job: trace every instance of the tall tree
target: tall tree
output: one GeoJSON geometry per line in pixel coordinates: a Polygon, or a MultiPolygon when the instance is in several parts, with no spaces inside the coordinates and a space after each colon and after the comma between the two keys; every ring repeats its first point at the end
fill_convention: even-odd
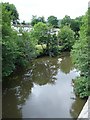
{"type": "Polygon", "coordinates": [[[71,24],[71,20],[70,16],[66,15],[64,15],[66,16],[62,19],[60,24],[62,25],[60,26],[61,28],[65,26],[66,25],[70,26],[71,24]]]}
{"type": "Polygon", "coordinates": [[[83,23],[82,22],[82,17],[84,16],[80,16],[78,17],[74,18],[76,19],[71,19],[71,24],[70,25],[71,29],[75,32],[75,39],[78,39],[79,38],[79,34],[80,28],[83,23]]]}
{"type": "Polygon", "coordinates": [[[60,25],[61,28],[66,25],[70,26],[70,27],[75,33],[74,37],[75,35],[75,39],[78,39],[79,37],[80,26],[82,25],[82,16],[76,17],[75,19],[71,19],[70,16],[67,15],[61,20],[60,25]]]}
{"type": "Polygon", "coordinates": [[[59,43],[62,47],[62,49],[63,51],[68,50],[70,51],[75,41],[74,36],[74,34],[73,30],[70,30],[72,29],[68,26],[63,26],[65,27],[61,28],[58,34],[59,43]]]}
{"type": "Polygon", "coordinates": [[[2,5],[5,9],[7,11],[11,14],[9,16],[10,18],[13,22],[14,23],[19,19],[19,15],[16,8],[14,4],[10,4],[9,2],[5,3],[2,3],[2,5]]]}
{"type": "Polygon", "coordinates": [[[76,41],[73,47],[72,54],[71,52],[72,58],[74,63],[78,70],[79,69],[81,72],[80,77],[75,80],[75,90],[76,94],[82,98],[86,97],[90,95],[90,81],[89,83],[90,79],[89,81],[90,75],[90,64],[89,66],[90,60],[90,56],[89,58],[90,52],[90,48],[89,44],[90,38],[90,20],[89,22],[90,18],[90,9],[89,7],[88,11],[85,16],[84,15],[82,21],[83,23],[80,29],[80,39],[76,41]]]}
{"type": "MultiPolygon", "coordinates": [[[[30,35],[34,42],[35,41],[37,43],[42,45],[48,43],[47,42],[47,39],[48,35],[47,37],[48,30],[48,26],[44,23],[40,22],[36,24],[35,24],[33,29],[30,33],[30,35]]],[[[42,47],[43,47],[44,46],[42,46],[42,47]]]]}
{"type": "Polygon", "coordinates": [[[14,70],[16,68],[16,64],[17,65],[23,66],[22,67],[27,65],[27,64],[35,55],[35,46],[34,42],[30,39],[30,37],[29,33],[27,33],[23,31],[21,31],[21,34],[23,35],[19,36],[18,37],[17,31],[13,30],[11,27],[11,12],[6,9],[3,3],[2,8],[2,64],[3,62],[2,67],[2,76],[7,76],[11,74],[14,70]]]}
{"type": "Polygon", "coordinates": [[[33,39],[33,41],[37,41],[35,42],[42,46],[43,52],[43,53],[51,56],[57,54],[58,51],[57,46],[57,38],[55,34],[51,34],[51,27],[48,27],[47,24],[40,22],[36,24],[35,24],[33,29],[30,33],[31,39],[33,39]],[[46,46],[46,48],[43,48],[43,44],[47,45],[46,46]]]}
{"type": "Polygon", "coordinates": [[[3,76],[7,76],[11,74],[11,73],[15,68],[15,64],[16,54],[14,53],[17,53],[17,45],[15,41],[15,40],[17,37],[16,33],[12,31],[14,30],[11,29],[11,23],[10,25],[11,21],[10,19],[9,15],[10,17],[10,12],[7,11],[3,3],[2,8],[2,64],[3,62],[2,67],[2,74],[3,76]]]}
{"type": "Polygon", "coordinates": [[[56,28],[58,27],[58,21],[57,17],[53,16],[49,16],[47,20],[47,22],[50,26],[51,25],[56,28]]]}
{"type": "Polygon", "coordinates": [[[32,16],[31,25],[33,26],[39,22],[47,23],[45,21],[45,19],[42,15],[42,17],[32,16]]]}

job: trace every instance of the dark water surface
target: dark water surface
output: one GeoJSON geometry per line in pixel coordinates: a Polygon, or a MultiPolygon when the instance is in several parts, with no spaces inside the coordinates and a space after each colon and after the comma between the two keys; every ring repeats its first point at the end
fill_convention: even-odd
{"type": "Polygon", "coordinates": [[[73,67],[71,59],[68,53],[65,53],[61,55],[63,56],[55,57],[56,58],[47,57],[39,58],[33,61],[32,66],[30,66],[28,70],[20,70],[20,69],[16,72],[14,73],[3,82],[3,111],[2,109],[3,114],[3,118],[77,118],[82,108],[85,103],[85,100],[82,100],[75,96],[73,89],[72,83],[72,79],[75,79],[78,75],[79,77],[79,72],[73,67]]]}

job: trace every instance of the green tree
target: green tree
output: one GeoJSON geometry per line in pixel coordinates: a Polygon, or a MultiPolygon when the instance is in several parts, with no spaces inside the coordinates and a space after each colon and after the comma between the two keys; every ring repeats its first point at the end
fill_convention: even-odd
{"type": "Polygon", "coordinates": [[[33,59],[31,58],[35,58],[36,57],[36,53],[35,44],[30,37],[30,33],[26,32],[25,33],[22,29],[21,34],[23,35],[19,36],[18,37],[18,38],[16,42],[17,42],[18,48],[18,52],[16,62],[15,60],[16,65],[22,66],[26,67],[27,66],[29,61],[33,59]]]}
{"type": "Polygon", "coordinates": [[[59,45],[62,46],[62,51],[66,51],[66,50],[70,51],[75,41],[74,37],[74,33],[69,26],[64,26],[64,27],[60,29],[59,34],[58,32],[59,45]]]}
{"type": "Polygon", "coordinates": [[[89,7],[88,11],[85,16],[84,15],[82,21],[83,23],[80,29],[80,39],[76,41],[73,47],[73,49],[71,53],[73,61],[75,65],[81,72],[81,76],[75,80],[75,90],[76,94],[80,96],[82,98],[87,97],[90,93],[88,90],[89,87],[90,89],[89,74],[90,69],[89,64],[90,59],[88,55],[90,54],[89,47],[90,33],[89,29],[90,30],[88,26],[90,26],[90,22],[89,24],[88,21],[90,18],[90,9],[89,7]]]}
{"type": "Polygon", "coordinates": [[[47,43],[47,39],[48,35],[47,36],[48,30],[48,26],[44,23],[40,22],[36,24],[35,24],[33,29],[30,33],[31,39],[34,39],[32,40],[41,45],[42,45],[42,49],[43,48],[43,44],[46,44],[47,43]]]}
{"type": "Polygon", "coordinates": [[[42,15],[42,17],[32,16],[31,25],[33,26],[39,22],[47,23],[45,21],[45,19],[42,15]]]}
{"type": "Polygon", "coordinates": [[[11,28],[11,16],[10,18],[11,12],[7,11],[7,10],[4,5],[3,3],[2,8],[2,64],[3,62],[2,67],[2,74],[3,76],[7,76],[11,74],[13,72],[17,65],[19,65],[23,67],[24,66],[26,66],[29,61],[36,55],[35,44],[32,40],[31,38],[30,40],[30,34],[21,30],[21,32],[20,30],[21,36],[18,36],[18,32],[11,28]]]}
{"type": "Polygon", "coordinates": [[[3,76],[7,76],[11,74],[10,73],[15,69],[15,61],[16,57],[17,49],[18,48],[16,43],[15,40],[17,36],[15,32],[11,29],[10,22],[11,21],[9,16],[10,16],[10,12],[8,12],[5,8],[5,6],[2,6],[2,64],[3,62],[2,67],[2,74],[3,76]]]}
{"type": "Polygon", "coordinates": [[[48,55],[53,56],[51,55],[56,55],[58,53],[57,44],[58,43],[57,40],[57,36],[56,35],[51,33],[52,27],[48,27],[47,24],[40,22],[36,24],[35,24],[33,29],[30,33],[31,37],[32,40],[33,38],[33,42],[34,40],[36,44],[37,43],[42,46],[42,51],[43,49],[42,53],[48,55]],[[45,43],[46,47],[44,48],[43,46],[45,43]]]}
{"type": "Polygon", "coordinates": [[[51,25],[55,28],[59,27],[58,26],[58,21],[57,17],[53,16],[49,16],[47,20],[48,25],[51,25]]]}
{"type": "Polygon", "coordinates": [[[60,28],[61,28],[67,25],[67,26],[71,26],[70,27],[75,33],[74,37],[75,35],[75,39],[78,39],[79,37],[80,26],[82,25],[82,18],[83,16],[76,17],[75,19],[71,19],[70,16],[66,15],[61,21],[60,24],[60,28]]]}
{"type": "Polygon", "coordinates": [[[49,43],[48,41],[49,46],[47,50],[47,53],[51,56],[55,56],[59,55],[59,48],[58,43],[58,39],[56,34],[51,34],[49,38],[49,43]]]}
{"type": "Polygon", "coordinates": [[[65,16],[61,21],[60,26],[61,28],[65,26],[70,26],[71,24],[71,20],[70,16],[66,15],[65,16]]]}
{"type": "Polygon", "coordinates": [[[5,3],[2,3],[2,5],[5,9],[6,11],[10,13],[9,16],[9,17],[13,22],[14,23],[19,19],[19,15],[16,8],[14,4],[10,4],[9,2],[5,3]]]}
{"type": "Polygon", "coordinates": [[[78,39],[80,35],[79,34],[80,28],[82,24],[82,17],[84,16],[78,16],[80,17],[76,17],[76,18],[71,20],[71,26],[70,24],[71,29],[75,32],[75,39],[78,39]]]}
{"type": "Polygon", "coordinates": [[[81,72],[81,73],[86,75],[87,77],[88,73],[88,60],[87,62],[88,54],[88,45],[87,36],[88,22],[88,18],[87,20],[88,15],[86,15],[83,17],[83,22],[85,23],[81,26],[80,33],[80,39],[76,41],[73,47],[72,54],[73,58],[72,56],[73,60],[74,64],[75,62],[76,67],[78,67],[78,68],[81,72]]]}

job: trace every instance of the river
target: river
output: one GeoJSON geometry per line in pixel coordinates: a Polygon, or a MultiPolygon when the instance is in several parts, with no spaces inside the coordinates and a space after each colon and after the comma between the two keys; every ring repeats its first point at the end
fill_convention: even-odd
{"type": "Polygon", "coordinates": [[[2,105],[3,107],[2,108],[3,118],[77,118],[82,108],[86,101],[79,98],[75,96],[75,95],[72,84],[72,80],[79,76],[80,72],[75,69],[72,63],[71,57],[70,57],[69,53],[64,53],[60,56],[56,57],[44,57],[35,59],[26,70],[20,69],[19,69],[10,76],[8,78],[4,79],[3,86],[3,93],[2,98],[3,100],[2,105]]]}

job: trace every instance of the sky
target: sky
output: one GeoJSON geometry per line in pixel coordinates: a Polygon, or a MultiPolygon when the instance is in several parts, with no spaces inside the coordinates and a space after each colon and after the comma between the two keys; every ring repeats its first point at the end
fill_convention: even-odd
{"type": "Polygon", "coordinates": [[[69,15],[72,18],[78,17],[79,16],[84,15],[88,8],[88,4],[89,0],[2,0],[3,2],[7,2],[11,3],[15,5],[19,14],[20,21],[26,20],[24,21],[29,22],[30,22],[32,18],[32,15],[37,15],[37,17],[39,17],[44,16],[45,18],[45,20],[50,16],[52,15],[58,18],[58,19],[62,19],[65,15],[69,15]]]}

